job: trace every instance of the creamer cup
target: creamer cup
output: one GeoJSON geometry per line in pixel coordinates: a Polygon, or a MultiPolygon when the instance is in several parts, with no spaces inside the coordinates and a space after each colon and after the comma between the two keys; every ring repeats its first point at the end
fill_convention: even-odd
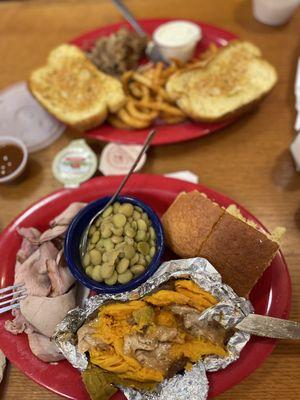
{"type": "MultiPolygon", "coordinates": [[[[109,144],[105,146],[101,154],[99,166],[99,170],[105,175],[124,175],[128,173],[135,160],[142,149],[142,145],[129,145],[113,143],[109,143],[109,144]]],[[[146,154],[144,154],[135,169],[135,172],[140,170],[143,166],[146,160],[146,154]]]]}
{"type": "Polygon", "coordinates": [[[74,140],[66,147],[56,155],[52,165],[52,170],[56,179],[63,183],[65,187],[73,188],[78,187],[81,183],[86,181],[93,176],[97,168],[97,156],[82,138],[78,140],[74,140]]]}

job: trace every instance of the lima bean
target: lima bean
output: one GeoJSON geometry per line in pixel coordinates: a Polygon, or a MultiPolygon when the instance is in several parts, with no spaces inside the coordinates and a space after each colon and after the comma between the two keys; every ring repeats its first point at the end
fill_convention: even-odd
{"type": "Polygon", "coordinates": [[[92,236],[91,240],[90,241],[91,244],[95,244],[99,241],[100,237],[100,233],[99,231],[95,231],[92,236]]]}
{"type": "Polygon", "coordinates": [[[113,226],[112,225],[111,231],[112,229],[112,233],[116,236],[122,236],[123,232],[123,228],[122,227],[118,228],[117,228],[113,226]]]}
{"type": "Polygon", "coordinates": [[[89,236],[91,237],[94,233],[96,231],[96,227],[93,225],[92,225],[89,230],[89,236]]]}
{"type": "Polygon", "coordinates": [[[102,269],[100,265],[96,265],[93,269],[91,276],[95,281],[102,282],[103,280],[102,272],[101,271],[102,269]]]}
{"type": "Polygon", "coordinates": [[[135,251],[134,247],[131,245],[127,244],[124,246],[124,250],[125,258],[132,259],[134,256],[136,252],[135,251]]]}
{"type": "Polygon", "coordinates": [[[154,228],[151,226],[149,229],[151,239],[154,240],[155,240],[156,236],[154,228]]]}
{"type": "Polygon", "coordinates": [[[132,204],[128,203],[123,203],[119,208],[118,212],[125,215],[127,217],[131,217],[134,211],[134,208],[132,204]]]}
{"type": "Polygon", "coordinates": [[[137,221],[132,221],[131,223],[131,227],[135,230],[137,230],[137,221]]]}
{"type": "Polygon", "coordinates": [[[105,218],[111,215],[113,211],[113,206],[109,206],[102,214],[102,217],[105,218]]]}
{"type": "Polygon", "coordinates": [[[111,237],[112,233],[112,231],[111,227],[107,224],[102,224],[101,227],[101,238],[103,238],[103,239],[111,237]]]}
{"type": "Polygon", "coordinates": [[[139,242],[141,241],[145,241],[147,237],[146,232],[147,231],[142,230],[138,230],[135,236],[135,240],[139,242]]]}
{"type": "Polygon", "coordinates": [[[109,278],[105,279],[105,281],[104,281],[106,284],[111,286],[116,284],[118,279],[118,275],[116,271],[114,271],[113,275],[109,278]]]}
{"type": "Polygon", "coordinates": [[[147,213],[143,212],[141,217],[145,222],[149,223],[149,218],[147,213]]]}
{"type": "Polygon", "coordinates": [[[143,257],[145,256],[139,255],[139,259],[138,264],[145,266],[147,265],[146,259],[143,257]]]}
{"type": "Polygon", "coordinates": [[[86,267],[90,264],[90,255],[87,253],[86,253],[83,258],[83,266],[86,267]]]}
{"type": "Polygon", "coordinates": [[[98,266],[101,262],[101,252],[98,250],[94,249],[89,252],[89,254],[91,263],[96,266],[97,264],[98,266]]]}
{"type": "Polygon", "coordinates": [[[129,265],[129,259],[125,258],[124,258],[119,261],[117,266],[116,269],[119,274],[123,273],[128,269],[129,265]]]}
{"type": "Polygon", "coordinates": [[[119,202],[115,202],[113,205],[113,212],[116,213],[117,213],[120,207],[120,203],[119,202]]]}
{"type": "Polygon", "coordinates": [[[125,241],[127,244],[134,245],[135,244],[134,239],[127,237],[125,237],[125,241]]]}
{"type": "Polygon", "coordinates": [[[147,227],[148,228],[146,223],[145,220],[141,219],[137,220],[138,231],[139,230],[147,231],[147,227]]]}
{"type": "Polygon", "coordinates": [[[133,213],[133,220],[137,221],[137,220],[141,219],[141,213],[135,210],[133,213]]]}
{"type": "Polygon", "coordinates": [[[135,234],[135,230],[129,225],[130,226],[125,227],[124,231],[125,235],[129,238],[134,238],[135,234]]]}
{"type": "Polygon", "coordinates": [[[137,252],[132,259],[130,261],[130,266],[132,266],[136,264],[139,260],[139,256],[137,252]]]}
{"type": "Polygon", "coordinates": [[[85,271],[86,274],[90,277],[92,277],[93,267],[92,266],[88,266],[85,271]]]}
{"type": "Polygon", "coordinates": [[[142,241],[138,243],[137,247],[138,251],[144,255],[147,255],[149,252],[150,248],[148,243],[142,241]]]}
{"type": "Polygon", "coordinates": [[[135,275],[139,275],[145,271],[145,267],[143,265],[137,264],[135,265],[130,268],[131,272],[135,275]]]}
{"type": "Polygon", "coordinates": [[[105,279],[110,278],[113,274],[115,270],[115,266],[108,263],[104,263],[102,266],[101,271],[102,277],[105,279]]]}
{"type": "Polygon", "coordinates": [[[123,227],[126,223],[126,219],[125,215],[119,213],[115,214],[112,218],[113,224],[118,228],[123,227]]]}
{"type": "Polygon", "coordinates": [[[123,236],[112,236],[111,239],[111,241],[115,244],[121,243],[124,239],[123,236]]]}
{"type": "Polygon", "coordinates": [[[105,250],[109,251],[113,249],[114,247],[114,245],[111,239],[109,238],[105,239],[103,239],[103,245],[105,249],[105,250]]]}
{"type": "Polygon", "coordinates": [[[98,217],[95,223],[95,227],[99,228],[100,224],[101,226],[102,219],[100,215],[99,219],[98,217]]]}
{"type": "Polygon", "coordinates": [[[133,277],[132,271],[128,270],[123,273],[118,275],[118,282],[122,284],[128,283],[133,277]]]}
{"type": "Polygon", "coordinates": [[[153,245],[150,249],[149,255],[152,257],[153,257],[156,251],[155,247],[153,245]]]}

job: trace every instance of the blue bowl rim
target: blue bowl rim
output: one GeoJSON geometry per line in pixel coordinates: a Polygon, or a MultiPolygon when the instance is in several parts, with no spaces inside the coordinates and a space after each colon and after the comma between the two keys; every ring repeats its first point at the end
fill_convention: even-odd
{"type": "Polygon", "coordinates": [[[70,249],[71,248],[70,243],[72,241],[74,233],[76,233],[77,227],[83,216],[92,208],[99,205],[99,206],[95,213],[103,207],[111,198],[111,196],[107,196],[88,203],[75,217],[68,228],[64,241],[64,254],[68,267],[75,278],[83,285],[100,293],[107,294],[115,294],[130,291],[136,288],[148,280],[157,270],[159,268],[164,251],[164,235],[162,225],[160,219],[150,206],[146,204],[142,201],[134,197],[128,196],[118,196],[115,201],[119,201],[121,204],[127,202],[140,207],[146,212],[151,220],[156,233],[157,241],[157,249],[155,254],[145,272],[129,282],[125,284],[120,284],[109,286],[104,283],[98,282],[90,278],[84,273],[82,265],[78,266],[70,249]]]}

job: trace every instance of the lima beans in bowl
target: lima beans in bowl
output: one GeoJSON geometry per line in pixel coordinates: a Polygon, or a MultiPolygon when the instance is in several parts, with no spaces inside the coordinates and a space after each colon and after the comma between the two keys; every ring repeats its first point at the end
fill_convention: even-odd
{"type": "Polygon", "coordinates": [[[158,217],[149,206],[135,198],[122,196],[102,213],[94,222],[90,228],[88,236],[87,249],[83,257],[80,256],[79,245],[83,233],[91,218],[108,202],[109,198],[100,199],[86,206],[73,220],[68,230],[65,241],[65,253],[67,262],[72,273],[83,285],[104,293],[117,293],[134,289],[149,278],[159,267],[164,245],[162,226],[158,217]]]}

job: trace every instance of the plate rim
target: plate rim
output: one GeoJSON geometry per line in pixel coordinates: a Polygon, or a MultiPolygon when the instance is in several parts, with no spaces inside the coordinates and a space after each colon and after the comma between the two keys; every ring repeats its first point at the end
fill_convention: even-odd
{"type": "MultiPolygon", "coordinates": [[[[250,212],[241,204],[232,199],[226,195],[202,184],[196,184],[178,179],[154,174],[134,174],[135,181],[138,183],[149,180],[153,181],[156,185],[160,184],[160,191],[168,192],[168,188],[165,188],[162,184],[172,183],[170,191],[173,195],[177,190],[176,184],[183,187],[179,190],[184,190],[185,185],[188,192],[194,189],[203,190],[208,193],[214,199],[214,193],[221,199],[238,205],[242,212],[245,212],[267,232],[269,232],[262,223],[250,212]]],[[[0,234],[0,243],[5,235],[15,230],[17,222],[22,218],[26,218],[40,208],[62,196],[73,193],[74,189],[62,188],[40,198],[18,214],[3,230],[0,234]]],[[[264,349],[263,356],[255,366],[240,374],[239,379],[233,379],[233,383],[224,383],[219,390],[213,392],[213,397],[218,395],[235,386],[256,370],[266,359],[272,352],[276,345],[276,340],[266,339],[261,340],[264,349]]],[[[283,318],[288,317],[290,312],[292,295],[291,279],[286,261],[280,249],[278,255],[283,266],[286,278],[288,298],[285,305],[278,316],[283,318]]],[[[29,373],[24,371],[17,361],[13,361],[12,364],[28,377],[43,387],[66,398],[75,399],[66,394],[63,394],[48,384],[43,383],[40,379],[36,378],[29,373]]],[[[86,182],[76,190],[81,190],[85,187],[94,184],[92,183],[98,181],[101,187],[101,181],[111,182],[117,184],[121,178],[121,174],[117,176],[104,176],[96,177],[86,182]]],[[[229,370],[230,366],[224,370],[208,375],[210,381],[214,381],[214,377],[229,370]]],[[[129,189],[134,190],[135,186],[131,187],[129,181],[128,185],[129,189]]],[[[10,356],[6,357],[10,360],[10,356]]],[[[131,180],[132,185],[134,180],[131,180]]]]}
{"type": "MultiPolygon", "coordinates": [[[[151,144],[151,146],[162,146],[185,142],[198,139],[220,131],[224,128],[230,125],[241,118],[241,116],[237,116],[236,118],[232,118],[219,122],[215,122],[212,126],[208,123],[207,128],[202,127],[203,131],[199,134],[195,133],[189,137],[186,138],[184,133],[182,132],[181,137],[174,140],[166,138],[165,134],[157,135],[151,144]]],[[[69,43],[74,44],[82,49],[83,46],[78,43],[83,41],[90,36],[98,35],[99,38],[102,32],[107,29],[114,31],[123,26],[130,27],[130,25],[125,19],[117,22],[86,31],[79,35],[69,40],[69,43]]],[[[122,140],[121,135],[117,137],[107,137],[108,132],[101,133],[102,125],[93,129],[86,131],[85,134],[87,137],[107,143],[113,142],[123,144],[140,144],[144,141],[140,139],[135,140],[131,139],[122,140]],[[95,130],[98,132],[93,132],[95,130]]],[[[227,30],[216,25],[204,22],[200,20],[188,18],[181,18],[184,20],[189,21],[201,26],[202,30],[216,30],[223,40],[227,41],[240,39],[236,33],[227,30]],[[222,36],[228,37],[225,40],[222,36]]],[[[142,18],[137,20],[141,25],[154,24],[160,24],[176,20],[178,18],[142,18]]],[[[197,122],[189,120],[185,124],[187,123],[186,130],[197,130],[197,122]]],[[[174,125],[163,125],[164,129],[170,130],[171,133],[180,127],[181,124],[176,124],[174,125]]],[[[125,134],[144,134],[146,130],[124,130],[125,134]]],[[[122,130],[104,124],[104,128],[110,129],[114,132],[118,131],[122,133],[122,130]]]]}

